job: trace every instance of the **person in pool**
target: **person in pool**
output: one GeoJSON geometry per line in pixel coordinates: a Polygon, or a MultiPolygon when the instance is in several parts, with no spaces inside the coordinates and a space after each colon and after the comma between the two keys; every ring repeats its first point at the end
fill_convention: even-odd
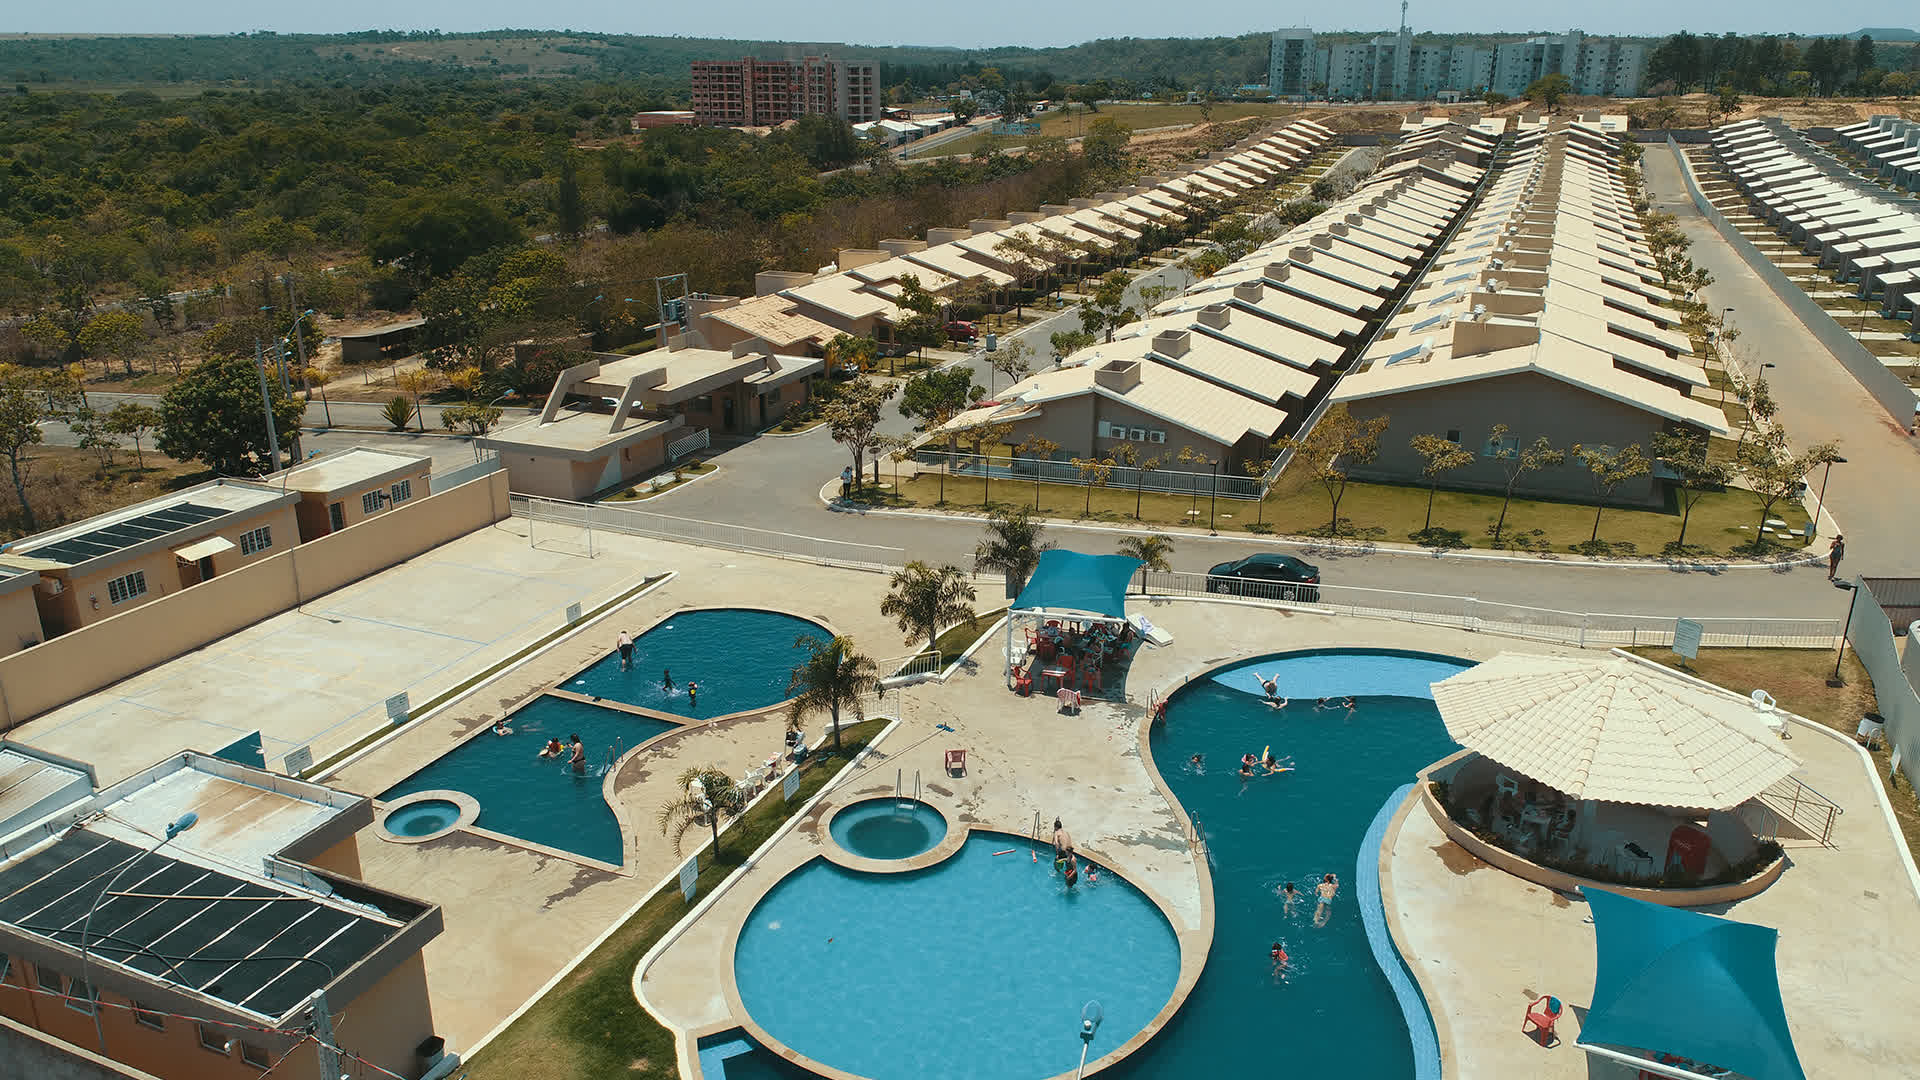
{"type": "Polygon", "coordinates": [[[1265,769],[1268,775],[1272,775],[1293,771],[1293,759],[1290,757],[1283,760],[1274,758],[1269,749],[1265,753],[1260,763],[1265,769]]]}
{"type": "Polygon", "coordinates": [[[623,671],[631,668],[634,648],[634,639],[628,630],[622,629],[619,633],[617,639],[617,647],[621,662],[620,666],[623,671]]]}
{"type": "Polygon", "coordinates": [[[1239,773],[1243,778],[1252,776],[1255,767],[1258,763],[1259,759],[1249,752],[1243,755],[1240,761],[1239,773]]]}
{"type": "Polygon", "coordinates": [[[670,669],[663,669],[662,690],[668,693],[672,693],[675,689],[675,685],[671,675],[670,669]]]}
{"type": "Polygon", "coordinates": [[[565,747],[557,737],[551,737],[544,748],[540,751],[538,756],[543,759],[560,757],[565,751],[565,747]]]}
{"type": "Polygon", "coordinates": [[[1190,766],[1197,772],[1204,770],[1204,758],[1202,754],[1195,753],[1190,759],[1190,766]]]}
{"type": "Polygon", "coordinates": [[[1069,888],[1075,887],[1078,883],[1078,877],[1077,860],[1070,855],[1066,859],[1064,874],[1065,885],[1069,888]]]}
{"type": "Polygon", "coordinates": [[[1274,971],[1278,973],[1286,970],[1291,962],[1282,942],[1276,941],[1271,945],[1270,956],[1274,971]]]}
{"type": "Polygon", "coordinates": [[[698,687],[696,682],[690,680],[686,685],[689,702],[690,707],[697,704],[697,699],[698,687]]]}
{"type": "Polygon", "coordinates": [[[1330,699],[1325,697],[1321,697],[1316,699],[1315,710],[1327,709],[1332,703],[1330,699]]]}
{"type": "Polygon", "coordinates": [[[1299,898],[1299,893],[1294,883],[1290,881],[1284,883],[1279,892],[1283,900],[1283,912],[1290,915],[1295,904],[1299,898]]]}
{"type": "Polygon", "coordinates": [[[1073,843],[1070,833],[1064,828],[1060,819],[1056,818],[1053,823],[1053,843],[1056,861],[1064,859],[1071,859],[1074,850],[1073,843]]]}
{"type": "Polygon", "coordinates": [[[511,735],[512,729],[506,726],[505,718],[501,717],[494,722],[492,730],[495,735],[500,736],[511,735]]]}
{"type": "Polygon", "coordinates": [[[1277,676],[1263,676],[1256,671],[1253,673],[1260,684],[1267,700],[1271,703],[1277,699],[1277,676]]]}
{"type": "Polygon", "coordinates": [[[580,735],[576,733],[570,735],[570,747],[571,751],[569,763],[576,774],[583,774],[585,770],[585,756],[584,745],[580,735]]]}
{"type": "Polygon", "coordinates": [[[1356,709],[1355,699],[1349,696],[1342,699],[1339,704],[1350,716],[1356,709]]]}

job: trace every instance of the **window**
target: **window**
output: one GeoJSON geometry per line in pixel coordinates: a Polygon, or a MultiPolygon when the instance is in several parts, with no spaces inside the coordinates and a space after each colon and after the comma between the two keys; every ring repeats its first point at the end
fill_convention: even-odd
{"type": "Polygon", "coordinates": [[[345,527],[344,512],[343,504],[339,502],[329,504],[330,531],[339,531],[345,527]]]}
{"type": "Polygon", "coordinates": [[[145,1007],[139,1002],[135,1001],[132,1005],[132,1009],[134,1021],[141,1026],[156,1030],[165,1030],[165,1018],[159,1013],[145,1007]]]}
{"type": "Polygon", "coordinates": [[[391,501],[396,505],[411,500],[411,479],[404,479],[392,485],[390,492],[391,501]]]}
{"type": "Polygon", "coordinates": [[[362,495],[363,514],[374,514],[380,510],[385,493],[375,489],[362,495]]]}
{"type": "Polygon", "coordinates": [[[243,555],[250,555],[272,548],[271,526],[261,526],[244,533],[240,538],[240,548],[243,555]]]}
{"type": "Polygon", "coordinates": [[[7,982],[11,969],[11,959],[8,954],[0,953],[0,983],[7,982]]]}
{"type": "Polygon", "coordinates": [[[145,594],[147,589],[144,571],[136,571],[108,581],[108,588],[110,603],[116,605],[145,594]]]}
{"type": "Polygon", "coordinates": [[[1445,440],[1459,446],[1461,438],[1461,431],[1458,429],[1449,429],[1446,433],[1445,440]]]}
{"type": "Polygon", "coordinates": [[[36,979],[38,987],[44,991],[56,994],[63,994],[65,989],[63,975],[57,971],[49,968],[44,965],[36,965],[36,979]]]}
{"type": "Polygon", "coordinates": [[[242,1040],[239,1045],[241,1059],[247,1065],[264,1070],[272,1069],[273,1063],[267,1051],[263,1048],[242,1040]]]}
{"type": "Polygon", "coordinates": [[[76,979],[71,982],[69,993],[65,1002],[68,1008],[89,1015],[93,1015],[99,991],[86,982],[76,979]]]}
{"type": "Polygon", "coordinates": [[[223,1033],[203,1023],[196,1024],[199,1042],[202,1048],[225,1055],[230,1052],[230,1042],[223,1033]]]}
{"type": "Polygon", "coordinates": [[[1520,440],[1518,436],[1508,436],[1502,439],[1489,438],[1483,451],[1483,456],[1490,458],[1508,458],[1516,456],[1519,452],[1520,440]]]}

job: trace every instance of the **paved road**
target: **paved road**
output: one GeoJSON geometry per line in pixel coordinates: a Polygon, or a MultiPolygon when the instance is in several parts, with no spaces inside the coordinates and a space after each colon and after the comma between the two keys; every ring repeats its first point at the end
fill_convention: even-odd
{"type": "MultiPolygon", "coordinates": [[[[1644,158],[1644,176],[1655,208],[1672,213],[1692,243],[1691,258],[1711,272],[1714,282],[1705,292],[1710,309],[1735,308],[1729,322],[1741,331],[1737,351],[1750,356],[1749,362],[1773,365],[1764,370],[1779,406],[1778,419],[1798,444],[1833,441],[1849,462],[1834,467],[1827,489],[1828,509],[1847,535],[1847,559],[1851,569],[1873,576],[1920,575],[1920,545],[1915,544],[1917,518],[1909,498],[1920,486],[1920,447],[1876,402],[1770,290],[1696,208],[1686,192],[1681,165],[1665,146],[1650,146],[1644,158]]],[[[1817,487],[1821,476],[1809,478],[1817,487]]]]}

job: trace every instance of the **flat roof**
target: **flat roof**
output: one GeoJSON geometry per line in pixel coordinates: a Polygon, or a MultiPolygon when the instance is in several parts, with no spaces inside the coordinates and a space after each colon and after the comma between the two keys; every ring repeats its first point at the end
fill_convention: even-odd
{"type": "Polygon", "coordinates": [[[49,812],[93,794],[93,777],[86,767],[25,747],[0,743],[0,838],[9,835],[49,812]]]}
{"type": "Polygon", "coordinates": [[[16,541],[6,547],[5,557],[16,566],[32,567],[38,564],[71,567],[118,554],[147,544],[189,539],[215,531],[230,517],[294,501],[298,496],[255,484],[222,479],[103,514],[65,527],[16,541]]]}
{"type": "Polygon", "coordinates": [[[553,421],[543,423],[541,417],[534,416],[520,423],[496,430],[479,441],[484,448],[552,451],[575,460],[589,460],[611,450],[661,434],[684,425],[680,417],[660,418],[631,411],[618,430],[611,430],[612,412],[594,411],[588,408],[570,406],[562,409],[553,421]]]}
{"type": "Polygon", "coordinates": [[[335,335],[341,340],[369,339],[420,328],[426,324],[427,320],[422,318],[391,322],[368,328],[355,332],[335,335]]]}
{"type": "Polygon", "coordinates": [[[318,458],[272,477],[269,482],[280,483],[286,488],[307,492],[328,493],[401,475],[431,469],[431,459],[425,456],[404,454],[364,447],[355,447],[318,458]]]}

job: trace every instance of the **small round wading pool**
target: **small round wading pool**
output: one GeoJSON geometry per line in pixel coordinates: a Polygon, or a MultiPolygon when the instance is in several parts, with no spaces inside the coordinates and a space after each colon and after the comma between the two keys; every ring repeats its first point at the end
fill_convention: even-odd
{"type": "Polygon", "coordinates": [[[890,860],[907,858],[927,852],[947,834],[947,824],[941,813],[925,803],[910,799],[882,798],[862,801],[847,806],[834,815],[829,826],[834,841],[850,854],[873,859],[890,860]]]}
{"type": "Polygon", "coordinates": [[[386,829],[398,836],[416,838],[447,830],[457,823],[461,815],[460,808],[450,800],[429,799],[409,804],[388,814],[383,823],[386,829]]]}

